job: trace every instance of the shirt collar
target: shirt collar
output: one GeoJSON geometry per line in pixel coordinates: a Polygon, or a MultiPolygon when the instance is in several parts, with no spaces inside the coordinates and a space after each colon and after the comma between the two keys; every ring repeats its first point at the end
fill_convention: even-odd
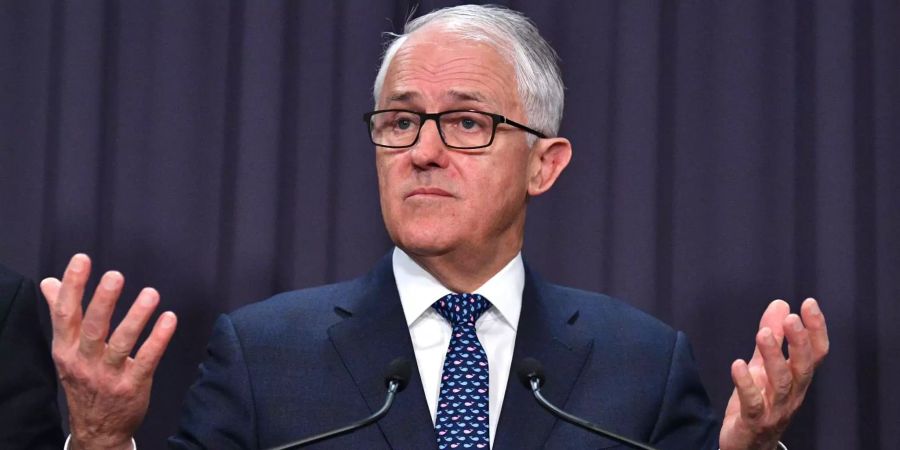
{"type": "MultiPolygon", "coordinates": [[[[395,247],[392,256],[393,271],[407,324],[409,327],[432,306],[433,302],[453,291],[445,287],[433,276],[420,266],[400,248],[395,247]]],[[[525,272],[520,251],[509,263],[473,293],[481,294],[490,301],[496,311],[516,330],[521,309],[525,272]]]]}

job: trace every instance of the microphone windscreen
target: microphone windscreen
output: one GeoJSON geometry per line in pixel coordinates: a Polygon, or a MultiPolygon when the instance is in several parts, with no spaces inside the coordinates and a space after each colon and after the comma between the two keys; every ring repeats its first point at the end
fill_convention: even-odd
{"type": "Polygon", "coordinates": [[[536,377],[539,381],[539,385],[543,385],[545,379],[542,364],[534,358],[530,357],[526,357],[519,361],[516,368],[516,373],[520,381],[529,390],[531,390],[531,379],[536,377]]]}
{"type": "Polygon", "coordinates": [[[384,377],[386,385],[395,380],[398,384],[397,392],[402,391],[407,385],[409,381],[412,369],[412,363],[407,357],[397,357],[386,368],[384,377]]]}

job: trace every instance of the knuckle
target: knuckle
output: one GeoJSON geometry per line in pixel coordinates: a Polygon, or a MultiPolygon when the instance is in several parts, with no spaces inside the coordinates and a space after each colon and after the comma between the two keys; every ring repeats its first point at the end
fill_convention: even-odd
{"type": "Polygon", "coordinates": [[[63,323],[70,322],[74,315],[75,314],[71,311],[58,306],[52,310],[52,316],[59,321],[63,323]]]}
{"type": "Polygon", "coordinates": [[[110,395],[117,398],[128,398],[133,397],[135,393],[135,389],[133,385],[125,383],[115,383],[110,389],[110,395]]]}
{"type": "Polygon", "coordinates": [[[788,376],[783,376],[785,377],[780,377],[774,381],[774,387],[777,392],[783,395],[790,391],[793,384],[792,378],[788,376]]]}
{"type": "Polygon", "coordinates": [[[798,371],[796,379],[797,380],[796,385],[801,390],[805,390],[810,383],[814,375],[813,370],[804,370],[798,371]]]}
{"type": "Polygon", "coordinates": [[[126,344],[120,341],[116,341],[110,340],[107,348],[109,352],[118,357],[126,356],[130,354],[130,350],[126,344]]]}
{"type": "Polygon", "coordinates": [[[754,398],[749,400],[746,406],[746,413],[749,418],[754,420],[759,418],[762,416],[764,409],[764,404],[760,398],[754,398]]]}
{"type": "Polygon", "coordinates": [[[798,332],[789,340],[789,344],[792,344],[794,348],[803,348],[809,346],[810,340],[808,332],[802,331],[803,332],[798,332]]]}
{"type": "Polygon", "coordinates": [[[86,322],[82,324],[81,333],[83,337],[89,340],[100,340],[102,332],[99,326],[93,323],[86,322]]]}
{"type": "Polygon", "coordinates": [[[58,367],[66,367],[68,364],[68,355],[65,351],[58,347],[54,346],[51,352],[51,356],[54,361],[58,367]]]}
{"type": "Polygon", "coordinates": [[[759,406],[755,407],[748,407],[746,414],[747,418],[753,421],[758,421],[762,416],[762,408],[759,406]]]}
{"type": "Polygon", "coordinates": [[[68,380],[76,383],[80,385],[88,385],[91,383],[92,379],[89,372],[83,365],[78,364],[74,364],[69,366],[65,372],[68,380]]]}
{"type": "Polygon", "coordinates": [[[141,373],[153,373],[153,366],[151,362],[146,358],[136,358],[134,362],[135,362],[135,368],[141,373]]]}
{"type": "Polygon", "coordinates": [[[797,378],[801,380],[806,380],[812,378],[814,374],[814,367],[810,364],[804,364],[797,368],[797,378]]]}
{"type": "Polygon", "coordinates": [[[124,320],[119,324],[114,333],[114,335],[120,335],[121,340],[127,340],[128,337],[133,337],[139,335],[142,330],[129,320],[124,320]]]}

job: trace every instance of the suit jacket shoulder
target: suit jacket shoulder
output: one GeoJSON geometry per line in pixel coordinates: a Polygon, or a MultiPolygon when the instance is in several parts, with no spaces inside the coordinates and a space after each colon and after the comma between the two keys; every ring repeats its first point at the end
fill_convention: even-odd
{"type": "MultiPolygon", "coordinates": [[[[537,355],[543,362],[547,376],[544,395],[565,409],[619,434],[652,444],[656,448],[681,448],[716,449],[718,425],[697,372],[686,336],[648,314],[626,303],[604,295],[548,283],[528,269],[514,360],[537,355]]],[[[616,448],[616,443],[591,435],[573,426],[558,422],[543,442],[547,448],[564,448],[575,441],[582,448],[616,448]]],[[[508,423],[512,429],[532,415],[544,414],[523,391],[508,389],[501,420],[501,427],[508,423]],[[506,408],[512,405],[514,413],[507,416],[506,408]]],[[[498,429],[498,439],[506,439],[498,429]]]]}
{"type": "MultiPolygon", "coordinates": [[[[253,449],[274,447],[351,423],[377,410],[384,401],[385,389],[381,371],[395,357],[415,359],[388,257],[366,276],[347,282],[283,293],[219,317],[208,347],[208,359],[201,365],[199,378],[186,397],[180,429],[168,442],[171,448],[253,449]]],[[[316,448],[427,448],[434,445],[432,425],[416,369],[406,392],[397,398],[391,413],[376,425],[324,443],[316,448]]]]}

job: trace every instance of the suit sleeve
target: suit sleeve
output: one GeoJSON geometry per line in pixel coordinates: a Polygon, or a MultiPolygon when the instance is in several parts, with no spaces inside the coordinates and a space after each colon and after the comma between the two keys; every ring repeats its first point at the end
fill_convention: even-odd
{"type": "Polygon", "coordinates": [[[22,277],[15,282],[7,284],[0,289],[0,357],[2,367],[0,371],[0,449],[60,449],[64,443],[57,401],[57,383],[47,338],[42,331],[38,313],[42,303],[38,301],[34,284],[22,277]]]}
{"type": "Polygon", "coordinates": [[[170,449],[258,449],[255,415],[249,377],[239,337],[230,318],[224,315],[216,321],[208,349],[208,357],[200,366],[200,377],[190,389],[184,401],[181,420],[177,434],[171,437],[168,442],[170,449]]]}
{"type": "Polygon", "coordinates": [[[699,377],[687,337],[681,332],[677,332],[665,390],[657,421],[651,436],[651,441],[654,446],[661,449],[677,449],[688,448],[684,445],[690,442],[689,448],[717,450],[719,424],[710,406],[709,399],[699,377]]]}

